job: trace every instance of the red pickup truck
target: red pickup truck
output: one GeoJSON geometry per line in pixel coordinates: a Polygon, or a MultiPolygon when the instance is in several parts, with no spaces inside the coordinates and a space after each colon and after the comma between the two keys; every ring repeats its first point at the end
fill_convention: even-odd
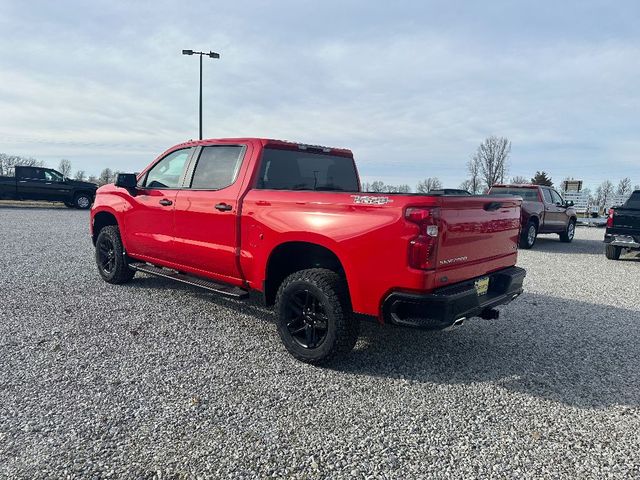
{"type": "Polygon", "coordinates": [[[238,138],[187,142],[168,149],[139,174],[119,174],[116,183],[99,188],[91,213],[91,230],[99,273],[105,281],[116,284],[131,280],[136,271],[159,275],[242,299],[252,290],[260,293],[266,305],[276,305],[278,331],[287,350],[298,359],[312,363],[324,362],[350,352],[357,340],[360,319],[372,318],[384,323],[437,330],[459,324],[469,317],[498,318],[497,305],[508,303],[521,293],[525,270],[515,267],[520,226],[520,199],[513,197],[463,196],[362,193],[352,151],[257,138],[238,138]]]}

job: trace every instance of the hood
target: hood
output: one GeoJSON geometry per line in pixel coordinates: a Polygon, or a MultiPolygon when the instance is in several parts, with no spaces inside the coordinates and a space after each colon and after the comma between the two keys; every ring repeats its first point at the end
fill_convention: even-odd
{"type": "Polygon", "coordinates": [[[92,189],[94,190],[98,188],[98,185],[94,184],[94,183],[75,180],[69,179],[67,179],[67,183],[72,186],[85,188],[88,189],[92,189]]]}

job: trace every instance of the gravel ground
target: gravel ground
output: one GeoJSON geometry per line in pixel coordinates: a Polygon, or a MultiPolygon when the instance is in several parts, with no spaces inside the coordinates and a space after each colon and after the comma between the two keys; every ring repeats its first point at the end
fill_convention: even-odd
{"type": "Polygon", "coordinates": [[[331,368],[317,368],[294,361],[280,344],[270,312],[255,302],[228,301],[196,289],[140,274],[127,286],[111,286],[100,280],[93,263],[87,212],[55,209],[0,209],[0,478],[260,478],[417,478],[621,478],[640,477],[640,282],[640,259],[628,257],[618,262],[605,260],[602,243],[603,229],[579,228],[574,244],[562,244],[554,237],[540,238],[534,250],[520,252],[520,265],[528,269],[525,295],[505,308],[499,321],[474,320],[452,332],[423,332],[366,325],[356,349],[346,361],[331,368]]]}

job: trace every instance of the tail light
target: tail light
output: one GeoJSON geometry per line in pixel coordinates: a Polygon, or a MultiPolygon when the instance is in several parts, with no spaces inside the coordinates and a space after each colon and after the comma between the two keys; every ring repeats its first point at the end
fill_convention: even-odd
{"type": "Polygon", "coordinates": [[[419,230],[418,235],[409,241],[408,262],[412,268],[427,270],[435,268],[435,264],[438,241],[439,227],[438,223],[439,217],[439,208],[407,208],[405,215],[405,219],[419,226],[419,230]]]}
{"type": "Polygon", "coordinates": [[[614,217],[614,209],[610,208],[612,209],[609,209],[608,215],[606,223],[606,227],[609,228],[613,227],[614,217]]]}

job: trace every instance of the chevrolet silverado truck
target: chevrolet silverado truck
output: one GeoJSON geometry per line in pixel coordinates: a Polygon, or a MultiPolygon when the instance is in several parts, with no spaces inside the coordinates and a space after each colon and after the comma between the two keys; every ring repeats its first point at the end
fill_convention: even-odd
{"type": "Polygon", "coordinates": [[[631,251],[636,251],[640,250],[640,190],[635,190],[631,196],[622,206],[611,208],[608,213],[605,236],[604,240],[605,244],[605,254],[608,259],[618,260],[624,250],[631,251]]]}
{"type": "Polygon", "coordinates": [[[56,170],[41,167],[15,166],[15,176],[0,176],[0,199],[19,200],[37,200],[57,202],[63,202],[67,206],[71,208],[89,209],[93,201],[98,186],[92,183],[68,179],[56,170]]]}
{"type": "Polygon", "coordinates": [[[551,187],[527,184],[517,184],[512,185],[495,185],[489,190],[488,195],[516,195],[523,199],[521,211],[521,235],[519,244],[521,248],[529,249],[533,247],[538,234],[546,234],[553,233],[558,234],[562,242],[572,242],[575,235],[575,229],[577,217],[573,202],[566,202],[558,192],[551,187]]]}
{"type": "Polygon", "coordinates": [[[362,318],[408,327],[439,329],[455,326],[472,317],[498,318],[496,306],[508,303],[521,294],[525,270],[515,266],[520,222],[520,199],[515,197],[463,196],[362,193],[352,151],[257,138],[190,141],[168,149],[139,174],[119,174],[115,183],[99,188],[91,212],[91,232],[98,272],[108,283],[121,284],[130,281],[136,272],[156,275],[214,291],[234,298],[244,298],[252,291],[258,293],[266,305],[275,305],[278,332],[287,350],[298,359],[310,363],[321,363],[343,356],[355,346],[362,318]]]}

